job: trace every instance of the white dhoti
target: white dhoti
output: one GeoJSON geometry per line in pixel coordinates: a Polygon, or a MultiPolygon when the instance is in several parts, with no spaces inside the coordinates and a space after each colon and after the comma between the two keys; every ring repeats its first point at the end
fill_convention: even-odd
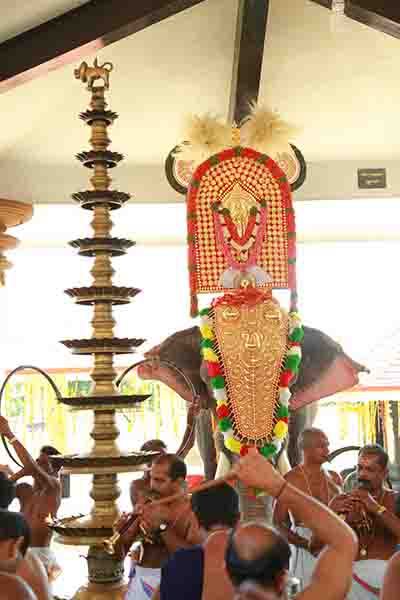
{"type": "Polygon", "coordinates": [[[48,547],[31,547],[30,551],[40,560],[44,567],[48,576],[49,582],[50,584],[58,578],[61,573],[62,569],[58,562],[55,554],[53,550],[48,547]]]}
{"type": "MultiPolygon", "coordinates": [[[[292,545],[291,546],[290,574],[300,580],[300,589],[302,590],[309,585],[317,560],[308,550],[292,545]]],[[[297,525],[293,531],[300,536],[309,540],[311,539],[312,533],[310,529],[297,525]]]]}
{"type": "Polygon", "coordinates": [[[148,600],[152,598],[154,593],[160,584],[161,576],[161,568],[148,568],[132,563],[129,575],[129,583],[127,592],[124,600],[148,600]]]}
{"type": "Polygon", "coordinates": [[[353,566],[353,578],[351,588],[347,596],[347,600],[378,600],[380,589],[382,588],[385,570],[387,565],[387,561],[375,559],[356,561],[353,566]]]}

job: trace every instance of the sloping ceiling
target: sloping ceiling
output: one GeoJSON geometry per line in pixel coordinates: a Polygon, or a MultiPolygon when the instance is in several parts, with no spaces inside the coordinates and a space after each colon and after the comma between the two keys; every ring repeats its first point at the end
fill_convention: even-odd
{"type": "Polygon", "coordinates": [[[15,0],[12,2],[3,3],[2,10],[2,18],[0,22],[0,42],[2,42],[39,25],[63,14],[88,2],[90,0],[33,0],[15,0]]]}
{"type": "MultiPolygon", "coordinates": [[[[399,80],[396,75],[400,61],[400,41],[343,17],[307,0],[270,0],[269,24],[264,56],[261,98],[304,129],[296,141],[310,164],[307,184],[294,196],[299,199],[347,198],[360,196],[356,183],[356,168],[366,166],[389,166],[388,189],[378,193],[396,197],[400,190],[400,112],[398,108],[399,80]]],[[[105,48],[98,53],[100,61],[111,60],[116,66],[111,78],[110,107],[121,114],[111,133],[113,149],[124,153],[128,159],[114,172],[118,187],[133,194],[133,202],[180,202],[184,200],[170,188],[164,176],[164,160],[169,151],[182,137],[181,126],[185,114],[210,112],[226,116],[228,109],[238,0],[207,0],[201,4],[105,48]]],[[[71,65],[55,71],[0,96],[0,110],[3,116],[0,140],[0,196],[42,203],[67,203],[71,193],[87,185],[87,172],[73,160],[74,153],[87,148],[88,131],[76,115],[87,107],[88,95],[81,83],[74,80],[71,65]]],[[[83,3],[78,1],[18,0],[3,9],[0,31],[0,39],[4,39],[83,3]]]]}

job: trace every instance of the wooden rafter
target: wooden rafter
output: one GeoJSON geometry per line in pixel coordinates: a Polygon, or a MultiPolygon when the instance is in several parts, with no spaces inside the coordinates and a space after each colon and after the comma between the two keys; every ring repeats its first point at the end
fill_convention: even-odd
{"type": "Polygon", "coordinates": [[[199,4],[205,0],[92,0],[83,5],[0,44],[0,94],[45,73],[70,63],[107,45],[124,38],[195,5],[199,4]]]}
{"type": "Polygon", "coordinates": [[[239,0],[238,17],[236,33],[236,38],[229,113],[229,118],[239,124],[248,113],[250,102],[258,99],[264,52],[264,48],[267,24],[269,0],[239,0]]]}
{"type": "MultiPolygon", "coordinates": [[[[344,5],[344,12],[346,16],[352,19],[384,33],[400,38],[400,0],[345,0],[344,5]]],[[[313,2],[329,9],[334,9],[334,0],[310,0],[313,2]]]]}
{"type": "Polygon", "coordinates": [[[333,0],[312,0],[313,2],[318,4],[324,7],[331,9],[333,5],[333,0]]]}
{"type": "Polygon", "coordinates": [[[345,14],[349,17],[359,22],[385,33],[400,39],[400,4],[399,0],[346,0],[345,5],[345,14]]]}

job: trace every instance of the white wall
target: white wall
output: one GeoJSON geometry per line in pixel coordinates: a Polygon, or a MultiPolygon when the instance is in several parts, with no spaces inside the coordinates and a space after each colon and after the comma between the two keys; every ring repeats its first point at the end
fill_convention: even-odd
{"type": "MultiPolygon", "coordinates": [[[[398,301],[397,263],[400,252],[400,242],[298,244],[298,272],[300,308],[305,323],[324,330],[343,344],[348,352],[356,358],[364,361],[375,344],[396,327],[400,320],[397,309],[398,301]]],[[[9,273],[6,287],[0,290],[0,367],[9,368],[28,362],[44,367],[83,366],[92,364],[90,357],[73,357],[57,340],[89,336],[92,308],[76,306],[63,292],[64,288],[91,284],[89,273],[91,260],[77,257],[72,249],[54,248],[44,249],[24,249],[14,253],[15,266],[9,273]]],[[[140,246],[131,250],[128,256],[114,259],[117,272],[116,283],[142,288],[143,292],[134,299],[131,305],[115,308],[117,335],[147,338],[148,342],[143,348],[148,348],[176,330],[190,326],[188,282],[186,266],[186,248],[182,246],[140,246]]],[[[123,365],[130,364],[130,356],[118,359],[123,365]]]]}

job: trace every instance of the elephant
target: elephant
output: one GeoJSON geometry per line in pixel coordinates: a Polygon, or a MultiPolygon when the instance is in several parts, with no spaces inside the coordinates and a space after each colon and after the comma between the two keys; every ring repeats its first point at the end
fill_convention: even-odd
{"type": "MultiPolygon", "coordinates": [[[[217,450],[223,453],[231,463],[233,459],[232,454],[224,448],[221,435],[214,436],[213,432],[211,414],[215,412],[215,402],[208,380],[208,376],[202,362],[200,347],[201,336],[199,327],[195,326],[173,334],[146,353],[145,358],[150,359],[138,367],[138,374],[141,378],[161,381],[178,393],[181,397],[190,402],[193,398],[187,384],[177,371],[162,364],[162,360],[172,363],[190,379],[199,397],[200,411],[196,419],[196,440],[204,467],[205,477],[210,479],[214,477],[217,469],[217,450]]],[[[358,373],[368,370],[345,354],[341,346],[326,334],[316,329],[304,325],[304,337],[302,343],[302,363],[297,377],[291,388],[288,453],[289,463],[285,470],[298,463],[297,437],[304,427],[307,416],[307,406],[323,398],[352,387],[358,383],[358,373]]]]}

